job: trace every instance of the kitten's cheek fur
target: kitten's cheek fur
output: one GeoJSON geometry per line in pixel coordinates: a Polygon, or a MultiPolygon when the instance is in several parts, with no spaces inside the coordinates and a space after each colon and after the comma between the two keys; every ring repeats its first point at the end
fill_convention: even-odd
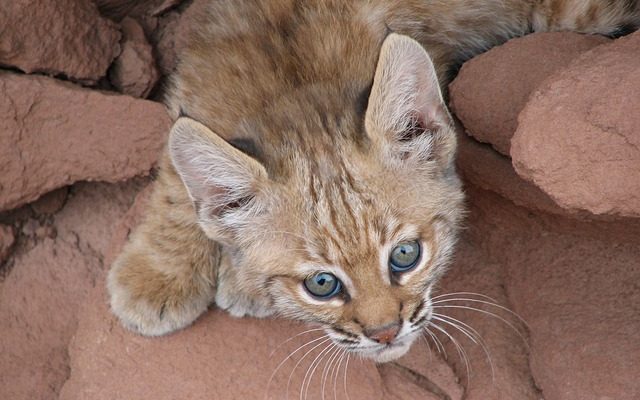
{"type": "Polygon", "coordinates": [[[249,316],[259,318],[267,317],[272,315],[274,311],[268,299],[258,296],[254,296],[243,293],[236,289],[241,285],[234,284],[237,277],[232,274],[227,274],[221,273],[218,283],[215,298],[215,303],[219,308],[224,310],[234,317],[240,317],[249,316]]]}

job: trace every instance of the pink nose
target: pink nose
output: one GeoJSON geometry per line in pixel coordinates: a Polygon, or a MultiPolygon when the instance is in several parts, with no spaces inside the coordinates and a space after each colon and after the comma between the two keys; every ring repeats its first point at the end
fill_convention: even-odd
{"type": "Polygon", "coordinates": [[[383,344],[387,344],[393,341],[398,333],[400,329],[400,323],[393,323],[381,327],[372,329],[365,332],[368,337],[377,342],[383,344]]]}

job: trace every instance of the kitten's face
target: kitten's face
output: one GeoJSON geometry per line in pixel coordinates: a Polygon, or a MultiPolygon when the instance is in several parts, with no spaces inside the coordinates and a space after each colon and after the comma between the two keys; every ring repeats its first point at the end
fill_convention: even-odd
{"type": "Polygon", "coordinates": [[[382,362],[397,358],[406,352],[430,316],[430,291],[441,275],[451,254],[461,207],[461,195],[455,179],[445,180],[427,167],[422,172],[410,165],[391,167],[381,163],[374,147],[366,153],[355,156],[355,151],[336,168],[327,166],[335,173],[329,180],[302,172],[272,190],[271,212],[255,220],[256,225],[244,232],[255,238],[254,245],[245,246],[238,260],[259,267],[262,283],[258,286],[272,302],[278,312],[289,317],[321,325],[337,345],[382,362]]]}
{"type": "Polygon", "coordinates": [[[430,292],[449,261],[462,211],[462,194],[453,164],[455,137],[430,59],[417,42],[393,33],[383,44],[371,90],[367,94],[366,115],[358,111],[361,88],[323,86],[302,88],[277,102],[240,128],[239,139],[228,143],[195,121],[178,120],[170,138],[171,157],[194,201],[202,227],[209,237],[226,245],[238,283],[237,291],[269,301],[274,310],[282,315],[323,326],[335,344],[382,362],[404,355],[430,317],[430,292]]]}

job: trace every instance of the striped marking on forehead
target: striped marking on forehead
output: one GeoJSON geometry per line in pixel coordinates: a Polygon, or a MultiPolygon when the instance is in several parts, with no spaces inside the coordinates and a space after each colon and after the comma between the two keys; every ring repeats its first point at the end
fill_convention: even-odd
{"type": "Polygon", "coordinates": [[[350,266],[350,260],[353,252],[362,252],[371,242],[371,234],[367,221],[367,209],[364,203],[354,192],[347,189],[343,184],[333,184],[324,187],[319,193],[318,200],[313,210],[314,214],[314,222],[318,225],[313,228],[319,235],[330,262],[350,266]]]}
{"type": "Polygon", "coordinates": [[[309,186],[310,198],[314,198],[312,210],[313,222],[309,234],[315,244],[315,253],[318,257],[318,261],[330,264],[343,265],[347,268],[355,268],[354,263],[360,260],[367,255],[378,257],[380,247],[390,239],[397,235],[402,226],[397,219],[389,216],[389,212],[364,195],[346,178],[322,184],[318,182],[318,177],[309,180],[309,186]]]}

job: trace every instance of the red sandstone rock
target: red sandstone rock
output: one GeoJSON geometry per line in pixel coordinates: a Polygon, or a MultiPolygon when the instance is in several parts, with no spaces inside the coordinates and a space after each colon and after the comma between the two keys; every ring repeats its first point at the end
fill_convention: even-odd
{"type": "Polygon", "coordinates": [[[55,227],[59,230],[62,235],[69,233],[79,238],[78,246],[80,250],[99,254],[104,261],[105,271],[110,265],[110,246],[113,236],[121,232],[118,221],[126,216],[129,208],[138,195],[147,191],[149,179],[133,179],[117,185],[112,185],[81,182],[74,185],[74,192],[70,198],[69,205],[56,215],[54,222],[55,227]],[[104,216],[108,223],[87,223],[96,219],[97,213],[104,216]],[[103,200],[102,196],[108,196],[108,200],[103,200]]]}
{"type": "Polygon", "coordinates": [[[11,226],[0,225],[0,267],[2,266],[9,255],[13,246],[15,242],[15,237],[13,229],[11,226]]]}
{"type": "Polygon", "coordinates": [[[109,77],[112,84],[121,92],[136,97],[146,98],[154,87],[159,78],[159,73],[156,67],[154,58],[152,52],[152,48],[149,44],[142,28],[134,19],[126,17],[121,24],[123,36],[122,47],[122,52],[115,61],[109,73],[109,77]]]}
{"type": "Polygon", "coordinates": [[[583,54],[566,69],[548,80],[531,98],[519,118],[519,127],[512,141],[511,156],[518,174],[541,188],[563,208],[574,211],[585,211],[597,215],[606,215],[640,217],[640,67],[640,33],[636,33],[583,54]]]}
{"type": "Polygon", "coordinates": [[[12,208],[38,198],[41,194],[79,180],[97,180],[116,182],[141,174],[146,174],[156,161],[171,123],[164,107],[158,103],[88,90],[43,77],[2,73],[0,79],[0,168],[3,172],[0,176],[0,210],[12,208]]]}
{"type": "Polygon", "coordinates": [[[28,73],[39,72],[55,75],[61,74],[74,80],[91,83],[106,75],[107,69],[120,50],[119,43],[120,34],[116,25],[100,16],[93,2],[81,0],[17,0],[3,2],[0,14],[0,64],[12,66],[28,73]]]}
{"type": "MultiPolygon", "coordinates": [[[[269,385],[269,379],[278,364],[292,351],[305,342],[321,336],[316,334],[303,335],[283,345],[270,357],[278,345],[308,327],[288,322],[272,320],[236,319],[218,310],[206,314],[191,327],[175,334],[159,338],[145,338],[124,330],[112,316],[106,305],[104,289],[100,287],[92,294],[93,302],[82,315],[82,322],[71,345],[71,377],[62,390],[60,398],[65,400],[91,398],[95,400],[116,398],[147,399],[165,398],[216,399],[284,399],[289,375],[304,352],[299,352],[279,370],[269,385]]],[[[374,365],[351,359],[348,372],[349,394],[351,399],[383,399],[382,386],[374,365]]],[[[301,362],[292,378],[289,396],[298,397],[303,377],[312,359],[325,345],[321,345],[301,362]]],[[[319,371],[317,370],[309,392],[309,399],[320,399],[319,371]]],[[[336,393],[343,398],[343,371],[340,372],[336,393]]],[[[333,398],[333,379],[326,394],[333,398]]]]}
{"type": "Polygon", "coordinates": [[[88,292],[95,285],[104,285],[99,277],[104,268],[102,262],[103,241],[108,241],[114,228],[113,222],[122,216],[132,201],[137,185],[129,183],[121,186],[101,184],[79,184],[63,210],[56,215],[54,222],[58,232],[56,239],[45,238],[32,249],[15,253],[13,269],[0,285],[0,336],[0,399],[55,399],[62,385],[69,375],[67,346],[76,329],[78,308],[83,303],[88,292]]]}
{"type": "Polygon", "coordinates": [[[464,389],[458,377],[444,358],[432,347],[433,343],[418,339],[407,355],[391,363],[376,365],[380,374],[386,391],[390,398],[410,399],[441,400],[446,395],[451,400],[459,400],[464,398],[464,389]]]}
{"type": "Polygon", "coordinates": [[[558,206],[549,196],[533,184],[521,178],[514,170],[510,159],[497,152],[485,144],[481,144],[467,135],[458,134],[458,142],[457,163],[459,172],[468,181],[483,189],[492,191],[514,202],[514,203],[532,210],[542,211],[557,214],[566,215],[567,211],[558,206]]]}
{"type": "Polygon", "coordinates": [[[51,227],[48,223],[42,223],[36,219],[28,219],[22,227],[21,234],[32,239],[43,239],[47,237],[51,238],[55,238],[56,234],[55,228],[51,227]]]}
{"type": "Polygon", "coordinates": [[[36,236],[36,231],[41,227],[40,222],[36,219],[31,219],[27,220],[22,227],[21,233],[25,236],[36,236]]]}
{"type": "Polygon", "coordinates": [[[609,41],[603,37],[564,32],[534,34],[511,40],[504,44],[476,57],[464,64],[457,77],[450,85],[450,104],[455,114],[462,122],[467,132],[480,142],[489,143],[502,154],[509,155],[510,141],[517,127],[517,118],[532,92],[548,77],[567,66],[571,61],[584,52],[609,41]]]}
{"type": "MultiPolygon", "coordinates": [[[[501,274],[509,296],[509,304],[527,321],[531,340],[529,354],[533,379],[542,393],[539,397],[550,400],[602,399],[633,400],[640,398],[640,382],[637,378],[639,372],[640,344],[636,335],[640,328],[640,314],[636,305],[640,303],[640,263],[640,224],[631,220],[611,222],[584,222],[551,216],[535,216],[525,209],[520,209],[484,192],[473,190],[469,194],[475,201],[470,222],[473,241],[483,248],[489,258],[497,261],[502,267],[493,273],[501,274]]],[[[491,279],[491,271],[482,259],[473,257],[479,271],[486,270],[485,279],[491,279]]],[[[466,271],[453,268],[447,278],[457,280],[466,271]]],[[[494,320],[497,327],[503,324],[494,320]]]]}
{"type": "MultiPolygon", "coordinates": [[[[472,327],[483,340],[475,343],[451,324],[436,320],[432,321],[450,333],[464,351],[464,355],[450,339],[433,327],[429,329],[437,334],[446,349],[449,364],[453,365],[457,375],[466,387],[465,400],[539,400],[541,396],[535,386],[529,363],[526,339],[526,327],[516,318],[499,307],[513,307],[510,297],[510,290],[506,283],[508,278],[503,273],[503,257],[497,249],[485,245],[483,238],[491,232],[511,238],[510,224],[502,221],[497,226],[492,214],[493,208],[478,207],[477,203],[491,202],[492,207],[512,209],[517,208],[503,199],[472,187],[467,187],[471,204],[467,228],[462,235],[454,263],[443,279],[437,294],[458,293],[435,301],[468,298],[476,301],[449,301],[435,304],[434,312],[458,319],[449,321],[459,325],[465,322],[467,331],[472,327]],[[496,302],[499,306],[492,306],[482,302],[496,302]],[[468,308],[475,308],[483,311],[474,311],[468,308]],[[465,355],[469,359],[467,364],[464,360],[465,355]],[[480,293],[481,297],[470,293],[480,293]],[[492,300],[482,297],[488,295],[492,300]]],[[[504,257],[511,256],[505,252],[504,257]]]]}
{"type": "Polygon", "coordinates": [[[110,238],[103,238],[109,243],[104,252],[105,256],[105,265],[110,266],[122,249],[133,229],[141,222],[145,216],[144,211],[151,196],[154,187],[151,183],[138,193],[132,206],[118,223],[110,238]]]}

